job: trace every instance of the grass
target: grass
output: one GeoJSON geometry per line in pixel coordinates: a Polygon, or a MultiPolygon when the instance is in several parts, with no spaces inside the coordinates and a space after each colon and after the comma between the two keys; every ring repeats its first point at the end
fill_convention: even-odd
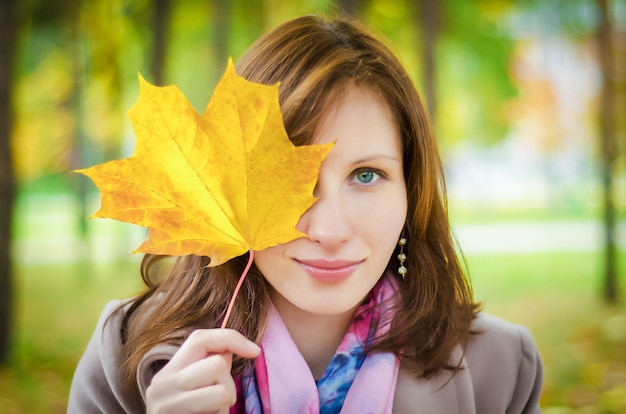
{"type": "MultiPolygon", "coordinates": [[[[546,380],[542,400],[544,411],[552,414],[581,413],[626,413],[626,306],[604,306],[600,300],[601,257],[596,253],[543,253],[522,255],[474,255],[467,258],[476,297],[483,302],[486,311],[528,326],[534,335],[544,359],[546,380]]],[[[140,288],[137,262],[123,261],[113,264],[88,264],[17,266],[15,351],[10,366],[0,370],[0,413],[64,413],[73,370],[90,336],[103,305],[111,298],[130,296],[140,288]]],[[[620,275],[625,274],[623,260],[620,275]]],[[[622,289],[622,297],[626,297],[626,289],[622,289]]],[[[623,277],[620,285],[626,285],[623,277]]]]}
{"type": "MultiPolygon", "coordinates": [[[[523,324],[530,328],[541,352],[545,371],[542,404],[545,413],[559,414],[578,413],[594,413],[614,414],[626,412],[626,305],[606,305],[601,301],[602,283],[601,277],[603,268],[600,253],[561,252],[545,254],[468,257],[468,262],[476,298],[483,301],[485,310],[509,320],[523,324]]],[[[626,297],[625,263],[622,259],[620,271],[621,298],[626,297]]],[[[624,258],[626,252],[622,251],[619,257],[624,258]]]]}
{"type": "Polygon", "coordinates": [[[0,370],[0,413],[65,413],[70,382],[75,367],[93,330],[102,307],[110,299],[132,295],[140,286],[136,263],[128,261],[107,265],[83,263],[64,265],[18,266],[16,270],[16,321],[12,362],[8,368],[0,370]]]}

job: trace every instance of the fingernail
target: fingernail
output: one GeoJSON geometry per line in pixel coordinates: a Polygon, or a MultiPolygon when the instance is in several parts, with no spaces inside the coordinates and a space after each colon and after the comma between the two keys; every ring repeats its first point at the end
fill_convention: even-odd
{"type": "Polygon", "coordinates": [[[252,349],[256,351],[260,351],[260,347],[254,342],[250,340],[247,340],[249,348],[252,349]]]}

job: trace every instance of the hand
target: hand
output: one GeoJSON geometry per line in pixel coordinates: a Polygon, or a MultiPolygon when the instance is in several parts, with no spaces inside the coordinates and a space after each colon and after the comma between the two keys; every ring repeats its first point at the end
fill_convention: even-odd
{"type": "Polygon", "coordinates": [[[233,354],[246,358],[253,358],[259,355],[260,348],[235,330],[229,329],[199,329],[192,332],[168,364],[156,374],[146,392],[147,413],[228,413],[230,408],[236,401],[236,388],[231,375],[232,359],[233,354]]]}

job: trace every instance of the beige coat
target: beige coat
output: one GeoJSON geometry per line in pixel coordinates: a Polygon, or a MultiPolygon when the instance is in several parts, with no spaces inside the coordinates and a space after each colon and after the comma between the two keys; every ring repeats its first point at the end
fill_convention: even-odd
{"type": "MultiPolygon", "coordinates": [[[[444,372],[429,380],[416,379],[401,369],[395,393],[393,413],[498,414],[536,413],[540,412],[538,403],[542,384],[542,365],[538,351],[530,334],[524,327],[510,323],[486,314],[479,314],[472,328],[483,333],[472,336],[462,360],[462,369],[450,379],[450,372],[444,372]]],[[[108,413],[144,413],[144,407],[131,399],[122,389],[121,362],[120,314],[115,314],[105,323],[114,309],[121,305],[121,301],[112,301],[105,307],[92,338],[76,369],[70,392],[68,414],[108,413]]],[[[139,388],[143,396],[154,374],[152,367],[155,361],[169,360],[176,351],[176,347],[164,345],[156,348],[145,356],[140,366],[138,377],[139,388]]],[[[451,356],[451,361],[458,361],[461,356],[461,351],[459,346],[451,356]]]]}

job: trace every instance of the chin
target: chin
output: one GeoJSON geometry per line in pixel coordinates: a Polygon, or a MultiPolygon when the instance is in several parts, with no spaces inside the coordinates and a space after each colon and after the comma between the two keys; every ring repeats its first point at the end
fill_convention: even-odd
{"type": "Polygon", "coordinates": [[[316,298],[310,296],[304,300],[297,300],[302,298],[294,298],[295,300],[291,301],[292,305],[308,313],[323,316],[343,315],[349,312],[353,312],[362,303],[362,298],[355,298],[337,297],[333,295],[322,295],[316,298]]]}
{"type": "Polygon", "coordinates": [[[321,316],[330,316],[343,315],[349,312],[354,312],[358,304],[356,304],[353,306],[345,306],[343,303],[342,306],[338,306],[335,304],[325,304],[318,306],[310,307],[307,311],[307,312],[321,316]]]}

